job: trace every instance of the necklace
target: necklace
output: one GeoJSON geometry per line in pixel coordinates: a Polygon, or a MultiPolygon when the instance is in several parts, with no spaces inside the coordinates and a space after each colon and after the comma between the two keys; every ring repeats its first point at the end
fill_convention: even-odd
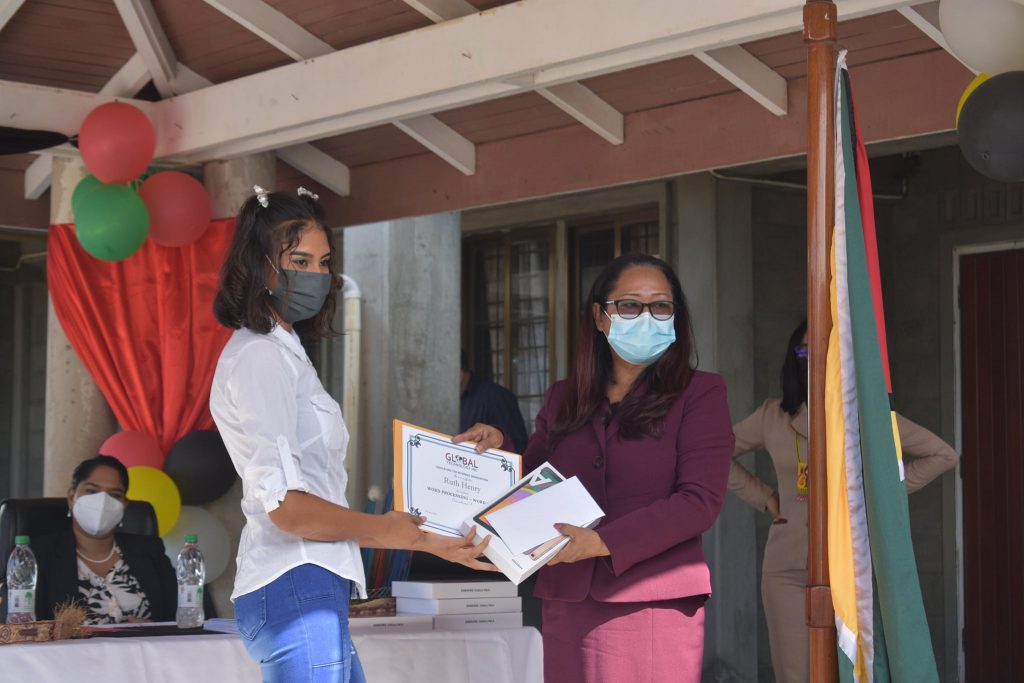
{"type": "Polygon", "coordinates": [[[117,550],[116,544],[112,544],[112,547],[109,553],[105,558],[99,559],[94,559],[86,556],[80,551],[76,549],[76,554],[83,559],[91,563],[96,564],[102,564],[108,561],[112,558],[114,554],[117,550]]]}

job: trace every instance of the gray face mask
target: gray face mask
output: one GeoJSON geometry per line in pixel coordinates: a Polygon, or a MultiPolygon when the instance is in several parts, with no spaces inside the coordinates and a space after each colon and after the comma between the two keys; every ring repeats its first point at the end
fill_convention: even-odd
{"type": "Polygon", "coordinates": [[[275,269],[279,276],[276,287],[270,291],[271,303],[274,309],[285,323],[291,324],[314,317],[320,312],[332,286],[332,274],[326,273],[287,270],[287,285],[281,271],[275,269]]]}

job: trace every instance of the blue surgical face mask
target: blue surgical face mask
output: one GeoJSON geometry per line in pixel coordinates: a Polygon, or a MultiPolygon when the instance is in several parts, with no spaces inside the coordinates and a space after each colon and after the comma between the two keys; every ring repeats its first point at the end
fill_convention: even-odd
{"type": "Polygon", "coordinates": [[[634,319],[624,319],[617,314],[607,314],[612,321],[607,337],[609,343],[619,357],[631,364],[645,366],[655,362],[671,345],[676,339],[674,324],[674,317],[667,320],[656,320],[652,316],[646,311],[634,319]]]}

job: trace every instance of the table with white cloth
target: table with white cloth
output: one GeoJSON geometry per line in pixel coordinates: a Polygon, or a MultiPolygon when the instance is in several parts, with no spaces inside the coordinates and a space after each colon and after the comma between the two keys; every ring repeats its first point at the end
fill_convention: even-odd
{"type": "MultiPolygon", "coordinates": [[[[108,683],[174,683],[182,682],[247,683],[261,680],[259,666],[250,659],[239,636],[228,634],[170,636],[106,637],[43,643],[23,643],[0,646],[0,683],[67,683],[71,681],[92,680],[108,683]]],[[[352,635],[369,683],[473,683],[539,683],[543,681],[541,636],[535,628],[526,627],[521,629],[352,635]]]]}

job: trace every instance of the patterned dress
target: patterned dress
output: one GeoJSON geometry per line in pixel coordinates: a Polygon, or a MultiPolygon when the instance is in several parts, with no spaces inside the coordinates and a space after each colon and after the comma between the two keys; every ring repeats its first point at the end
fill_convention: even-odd
{"type": "Polygon", "coordinates": [[[120,557],[105,577],[100,577],[89,568],[80,557],[77,561],[79,593],[88,613],[84,623],[91,625],[121,623],[128,621],[129,617],[147,620],[151,618],[149,602],[136,579],[121,556],[120,549],[115,545],[115,550],[120,557]]]}

